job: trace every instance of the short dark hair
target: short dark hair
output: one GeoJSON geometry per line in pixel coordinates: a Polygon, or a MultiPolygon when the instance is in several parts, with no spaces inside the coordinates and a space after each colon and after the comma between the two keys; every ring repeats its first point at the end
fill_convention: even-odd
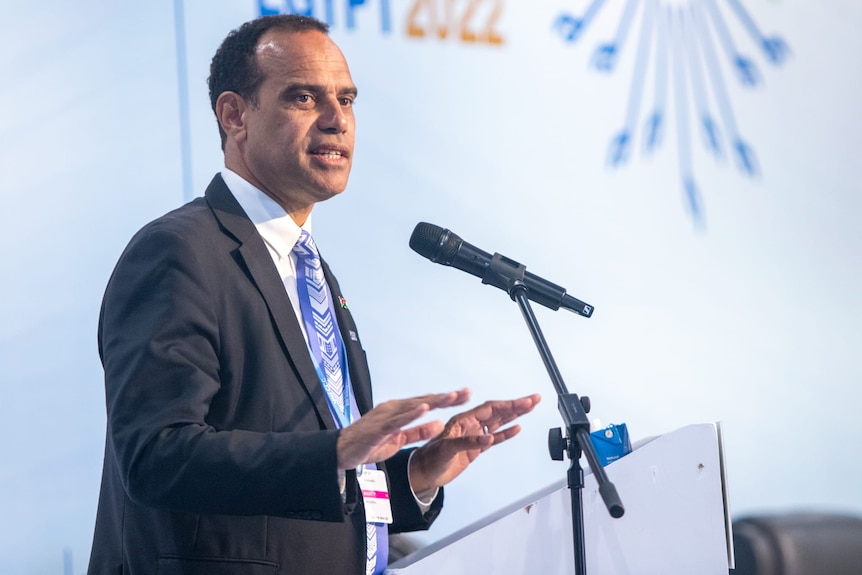
{"type": "MultiPolygon", "coordinates": [[[[255,106],[258,104],[257,91],[264,78],[256,60],[256,50],[259,39],[269,30],[276,29],[292,32],[318,31],[328,35],[329,27],[326,23],[310,17],[292,14],[266,16],[247,22],[229,33],[216,52],[211,63],[208,81],[209,93],[212,109],[216,113],[216,103],[220,94],[226,91],[235,92],[255,106]]],[[[227,135],[216,118],[221,139],[222,150],[224,150],[227,135]]]]}

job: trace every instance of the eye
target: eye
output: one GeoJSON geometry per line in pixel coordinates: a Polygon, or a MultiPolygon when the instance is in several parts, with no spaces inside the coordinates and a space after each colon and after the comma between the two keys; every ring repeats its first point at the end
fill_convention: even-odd
{"type": "Polygon", "coordinates": [[[353,105],[354,99],[351,97],[343,97],[339,99],[340,103],[343,107],[349,107],[353,105]]]}
{"type": "Polygon", "coordinates": [[[303,104],[308,103],[312,101],[312,96],[308,94],[298,94],[295,98],[295,102],[303,104]]]}

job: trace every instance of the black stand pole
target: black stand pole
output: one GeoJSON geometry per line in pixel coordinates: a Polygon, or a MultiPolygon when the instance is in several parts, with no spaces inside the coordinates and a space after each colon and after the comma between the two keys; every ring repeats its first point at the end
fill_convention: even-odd
{"type": "Polygon", "coordinates": [[[617,519],[624,514],[624,508],[615,487],[600,464],[589,436],[590,423],[587,414],[590,409],[589,399],[569,393],[530,305],[524,280],[525,266],[494,253],[483,282],[495,285],[506,284],[510,296],[519,306],[547,370],[558,396],[558,408],[566,426],[566,438],[562,437],[561,428],[549,430],[549,451],[553,460],[562,460],[564,451],[568,453],[571,464],[567,474],[571,499],[575,570],[576,575],[586,575],[586,565],[583,514],[583,499],[584,475],[579,460],[583,451],[599,485],[599,492],[611,516],[617,519]]]}

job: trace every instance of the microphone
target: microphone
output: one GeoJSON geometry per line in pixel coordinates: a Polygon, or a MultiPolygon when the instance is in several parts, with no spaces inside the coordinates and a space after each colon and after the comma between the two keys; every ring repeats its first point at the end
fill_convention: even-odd
{"type": "Polygon", "coordinates": [[[409,242],[410,248],[433,262],[459,269],[482,279],[483,283],[508,291],[510,287],[510,280],[522,278],[513,278],[500,274],[501,269],[514,269],[517,275],[523,274],[522,281],[526,288],[528,299],[554,310],[563,308],[588,318],[593,314],[593,307],[567,294],[564,288],[526,271],[524,266],[497,253],[492,256],[486,252],[464,241],[460,237],[449,230],[426,222],[421,222],[416,225],[409,242]]]}

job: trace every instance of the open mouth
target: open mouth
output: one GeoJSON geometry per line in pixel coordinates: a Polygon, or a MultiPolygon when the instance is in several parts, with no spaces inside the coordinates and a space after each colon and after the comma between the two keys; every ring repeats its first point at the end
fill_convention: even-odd
{"type": "Polygon", "coordinates": [[[347,149],[335,146],[322,146],[311,151],[311,154],[327,160],[337,160],[350,157],[347,149]]]}

